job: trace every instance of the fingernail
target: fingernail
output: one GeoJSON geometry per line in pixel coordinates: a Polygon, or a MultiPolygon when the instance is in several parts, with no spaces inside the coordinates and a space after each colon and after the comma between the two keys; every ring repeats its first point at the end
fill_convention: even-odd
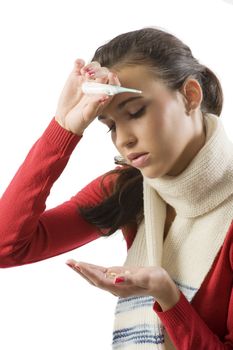
{"type": "Polygon", "coordinates": [[[86,69],[86,72],[91,73],[95,73],[95,69],[94,69],[90,67],[91,68],[86,69]]]}
{"type": "Polygon", "coordinates": [[[68,261],[65,263],[71,268],[75,270],[81,271],[81,269],[78,265],[74,265],[72,262],[68,261]]]}
{"type": "Polygon", "coordinates": [[[89,71],[87,73],[89,76],[94,77],[95,76],[95,72],[89,71]]]}
{"type": "Polygon", "coordinates": [[[105,102],[109,99],[109,96],[105,96],[99,99],[99,101],[100,103],[105,102]]]}
{"type": "Polygon", "coordinates": [[[91,67],[85,67],[83,68],[84,72],[86,72],[87,73],[93,70],[91,67]]]}
{"type": "Polygon", "coordinates": [[[115,280],[114,284],[115,282],[115,284],[124,282],[125,281],[124,277],[117,277],[115,280]]]}

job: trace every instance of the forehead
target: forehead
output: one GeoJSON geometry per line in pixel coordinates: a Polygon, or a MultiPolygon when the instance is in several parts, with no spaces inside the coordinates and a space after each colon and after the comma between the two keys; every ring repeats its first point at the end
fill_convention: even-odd
{"type": "Polygon", "coordinates": [[[151,69],[148,67],[144,65],[132,65],[128,66],[125,66],[115,70],[113,67],[112,71],[116,73],[120,81],[122,86],[135,88],[138,86],[142,86],[147,85],[149,81],[154,80],[156,79],[153,75],[152,77],[151,69]]]}
{"type": "Polygon", "coordinates": [[[114,96],[109,104],[105,108],[101,114],[106,116],[112,112],[118,109],[118,107],[125,103],[124,101],[131,99],[132,103],[139,103],[146,99],[150,99],[155,97],[157,95],[161,94],[162,90],[165,89],[165,85],[160,81],[157,80],[148,67],[139,65],[137,66],[127,66],[117,70],[111,69],[110,70],[117,74],[121,84],[124,87],[141,90],[142,94],[139,95],[131,93],[121,93],[114,96]]]}

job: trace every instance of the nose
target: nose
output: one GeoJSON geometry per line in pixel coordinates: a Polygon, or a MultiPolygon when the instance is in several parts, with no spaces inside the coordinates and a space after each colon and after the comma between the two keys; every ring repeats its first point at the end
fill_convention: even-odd
{"type": "Polygon", "coordinates": [[[115,141],[116,147],[119,149],[131,148],[136,144],[137,140],[136,136],[133,132],[133,131],[128,128],[130,127],[118,127],[117,130],[115,141]]]}

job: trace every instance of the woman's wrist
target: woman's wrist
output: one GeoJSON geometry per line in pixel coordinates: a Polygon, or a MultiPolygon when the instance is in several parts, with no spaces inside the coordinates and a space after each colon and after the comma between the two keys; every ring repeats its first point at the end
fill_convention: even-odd
{"type": "Polygon", "coordinates": [[[174,307],[178,302],[180,298],[180,291],[175,284],[168,274],[167,273],[164,277],[164,282],[163,280],[160,296],[152,295],[154,296],[156,301],[160,306],[163,311],[166,311],[174,307]]]}
{"type": "Polygon", "coordinates": [[[177,292],[173,294],[170,298],[166,299],[162,299],[160,300],[156,299],[156,300],[160,306],[162,310],[162,311],[166,311],[174,307],[178,302],[180,298],[180,292],[178,289],[177,292]]]}
{"type": "Polygon", "coordinates": [[[55,119],[58,124],[63,128],[68,131],[74,133],[72,134],[76,134],[78,136],[82,136],[84,132],[84,128],[77,129],[75,132],[69,128],[62,122],[61,118],[58,118],[55,114],[55,119]]]}

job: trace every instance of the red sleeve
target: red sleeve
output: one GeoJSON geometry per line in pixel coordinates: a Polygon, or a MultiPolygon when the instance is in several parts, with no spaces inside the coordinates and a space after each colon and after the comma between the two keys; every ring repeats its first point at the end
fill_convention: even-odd
{"type": "MultiPolygon", "coordinates": [[[[157,314],[174,344],[177,350],[233,350],[233,291],[232,293],[229,306],[228,319],[227,323],[228,325],[228,334],[225,338],[220,340],[208,327],[182,293],[181,294],[179,302],[172,308],[164,312],[161,309],[158,303],[154,302],[154,310],[157,314]]],[[[215,317],[218,317],[217,313],[215,317]]]]}
{"type": "Polygon", "coordinates": [[[68,162],[70,156],[79,141],[81,137],[69,132],[60,126],[53,118],[48,126],[40,138],[35,143],[4,193],[0,201],[0,267],[8,267],[26,264],[42,260],[63,253],[81,246],[99,237],[96,227],[86,222],[78,213],[77,205],[96,204],[102,200],[104,195],[101,190],[100,185],[101,176],[93,181],[77,194],[64,203],[52,209],[45,211],[46,207],[45,203],[53,184],[61,174],[68,162]]]}

